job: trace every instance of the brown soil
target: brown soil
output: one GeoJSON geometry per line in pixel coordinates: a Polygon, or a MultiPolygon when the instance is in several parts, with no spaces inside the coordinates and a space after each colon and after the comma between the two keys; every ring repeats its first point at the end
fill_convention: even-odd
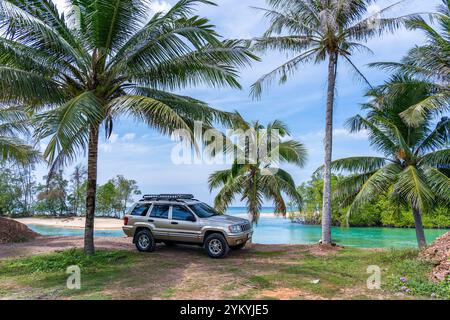
{"type": "Polygon", "coordinates": [[[431,262],[435,264],[431,275],[430,276],[433,281],[443,281],[450,278],[450,231],[435,240],[429,247],[422,251],[420,255],[423,259],[431,262]]]}
{"type": "Polygon", "coordinates": [[[26,225],[11,219],[5,218],[0,217],[0,244],[6,243],[10,243],[25,242],[31,240],[35,238],[40,235],[30,230],[26,225]]]}

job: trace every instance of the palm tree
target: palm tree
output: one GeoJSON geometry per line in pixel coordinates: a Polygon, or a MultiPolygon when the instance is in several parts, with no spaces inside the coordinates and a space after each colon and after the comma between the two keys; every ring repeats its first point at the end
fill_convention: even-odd
{"type": "Polygon", "coordinates": [[[16,107],[0,107],[0,161],[13,161],[23,165],[29,165],[39,160],[39,152],[29,145],[22,139],[17,137],[21,135],[25,136],[29,134],[28,126],[29,124],[29,120],[26,114],[16,107]]]}
{"type": "Polygon", "coordinates": [[[448,206],[450,197],[450,150],[448,146],[450,139],[450,119],[445,117],[433,126],[433,118],[429,112],[420,127],[411,127],[404,122],[400,114],[413,104],[423,100],[429,93],[428,83],[399,76],[395,76],[390,82],[370,92],[374,100],[364,106],[369,111],[366,117],[358,115],[348,120],[347,125],[352,133],[366,129],[371,143],[384,156],[378,157],[355,157],[340,159],[332,162],[331,166],[334,171],[341,171],[354,173],[338,181],[334,195],[341,203],[344,208],[349,205],[348,216],[363,204],[371,201],[380,195],[386,193],[396,202],[412,208],[415,224],[418,246],[422,249],[426,244],[421,215],[425,213],[434,205],[441,203],[448,206]],[[396,93],[396,85],[401,82],[404,89],[401,93],[396,93]]]}
{"type": "Polygon", "coordinates": [[[428,41],[425,45],[413,47],[400,63],[386,62],[373,63],[371,66],[382,68],[389,70],[393,70],[404,75],[427,81],[430,88],[430,94],[423,100],[413,105],[402,113],[403,118],[411,125],[415,126],[419,126],[429,111],[438,112],[444,112],[450,110],[450,4],[450,0],[442,0],[443,4],[439,6],[437,13],[431,15],[437,21],[439,28],[434,28],[421,17],[417,17],[407,20],[406,25],[410,30],[419,30],[424,32],[428,41]]]}
{"type": "Polygon", "coordinates": [[[307,156],[306,148],[299,142],[285,138],[290,135],[288,128],[280,121],[276,120],[265,127],[258,122],[241,125],[241,129],[246,130],[246,140],[243,146],[234,146],[234,161],[230,169],[215,172],[209,176],[209,186],[211,191],[217,188],[221,188],[215,199],[215,207],[218,211],[223,213],[235,199],[237,195],[241,196],[240,200],[246,202],[251,221],[257,224],[264,199],[273,201],[276,213],[285,216],[286,212],[286,204],[283,198],[283,193],[299,205],[302,201],[291,175],[283,169],[273,167],[279,163],[292,163],[300,167],[304,166],[307,156]],[[267,151],[266,156],[261,151],[264,147],[267,151]]]}
{"type": "Polygon", "coordinates": [[[166,135],[177,129],[191,130],[194,120],[200,120],[207,127],[218,121],[230,121],[231,115],[217,110],[200,101],[170,92],[193,85],[226,86],[240,88],[237,78],[239,67],[249,64],[255,58],[241,40],[221,40],[207,19],[192,15],[196,4],[214,4],[207,0],[180,0],[167,13],[157,13],[149,17],[150,7],[148,1],[122,0],[66,0],[72,11],[66,15],[60,14],[51,0],[0,0],[0,22],[3,35],[0,39],[0,85],[2,89],[0,95],[0,103],[21,103],[34,112],[36,139],[50,138],[44,155],[51,165],[51,172],[75,159],[79,153],[87,150],[87,186],[85,240],[85,252],[91,255],[94,251],[93,236],[99,135],[102,127],[108,139],[112,131],[114,120],[121,115],[142,122],[166,135]]]}
{"type": "Polygon", "coordinates": [[[294,57],[269,73],[261,77],[252,87],[252,95],[259,97],[264,87],[271,83],[273,79],[278,78],[280,83],[285,83],[292,74],[303,64],[310,62],[319,63],[328,60],[328,81],[326,111],[326,123],[324,145],[325,152],[324,165],[324,190],[322,218],[322,244],[331,244],[331,170],[330,165],[332,157],[333,112],[338,64],[340,60],[347,62],[361,79],[370,85],[363,74],[352,61],[352,54],[359,51],[371,52],[369,48],[364,45],[369,39],[379,36],[386,31],[391,32],[400,26],[405,17],[392,19],[380,17],[395,5],[390,6],[371,15],[368,14],[369,7],[374,1],[368,0],[266,0],[272,9],[262,9],[270,20],[271,25],[262,37],[255,40],[254,49],[258,51],[276,50],[283,53],[294,55],[294,57]]]}

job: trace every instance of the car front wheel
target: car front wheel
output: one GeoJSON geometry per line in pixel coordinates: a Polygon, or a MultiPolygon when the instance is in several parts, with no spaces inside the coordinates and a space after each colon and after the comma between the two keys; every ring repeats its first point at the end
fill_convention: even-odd
{"type": "Polygon", "coordinates": [[[226,240],[221,234],[216,233],[208,236],[205,241],[204,247],[207,252],[208,255],[212,258],[223,258],[228,253],[229,249],[229,248],[228,244],[226,240]]]}
{"type": "Polygon", "coordinates": [[[136,234],[135,243],[137,250],[143,252],[150,252],[154,251],[156,247],[156,243],[150,231],[148,230],[141,230],[136,234]]]}

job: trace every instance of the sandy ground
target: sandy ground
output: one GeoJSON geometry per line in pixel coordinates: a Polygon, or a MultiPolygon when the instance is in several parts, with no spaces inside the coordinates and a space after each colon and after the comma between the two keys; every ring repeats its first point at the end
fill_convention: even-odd
{"type": "MultiPolygon", "coordinates": [[[[83,237],[57,237],[41,236],[31,241],[20,243],[0,244],[0,258],[15,258],[48,253],[74,248],[83,248],[83,237]]],[[[135,247],[132,243],[132,239],[125,237],[116,237],[112,238],[106,237],[95,237],[95,244],[96,248],[103,249],[135,250],[135,247]]]]}
{"type": "MultiPolygon", "coordinates": [[[[75,248],[83,248],[83,237],[51,236],[40,236],[33,240],[26,242],[20,243],[0,244],[0,259],[7,258],[16,258],[48,253],[75,248]]],[[[247,244],[246,248],[259,251],[283,251],[288,252],[307,249],[312,252],[317,256],[326,255],[331,252],[336,252],[342,248],[336,247],[327,247],[311,245],[274,245],[252,244],[247,244]]],[[[125,236],[123,237],[95,237],[95,245],[96,249],[135,250],[136,250],[131,238],[125,236]]],[[[185,252],[196,251],[204,252],[202,248],[195,246],[184,246],[191,249],[185,252]]],[[[158,247],[164,248],[163,252],[170,251],[167,246],[160,244],[158,247]]],[[[177,250],[179,255],[183,250],[177,250]]]]}
{"type": "MultiPolygon", "coordinates": [[[[84,229],[85,223],[85,217],[68,217],[66,218],[23,218],[13,219],[19,222],[23,223],[27,225],[37,225],[54,227],[58,227],[78,229],[84,229]]],[[[123,223],[122,219],[107,218],[103,218],[95,217],[95,229],[100,230],[116,230],[121,229],[123,223]]]]}

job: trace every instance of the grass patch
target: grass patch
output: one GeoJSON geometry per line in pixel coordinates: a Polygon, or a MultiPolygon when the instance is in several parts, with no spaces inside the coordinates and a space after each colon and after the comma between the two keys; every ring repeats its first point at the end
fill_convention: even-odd
{"type": "Polygon", "coordinates": [[[255,276],[251,276],[248,280],[248,283],[259,288],[260,289],[264,289],[272,287],[272,283],[271,282],[267,277],[258,275],[253,275],[255,276]]]}
{"type": "Polygon", "coordinates": [[[174,288],[168,288],[166,289],[165,289],[161,295],[161,298],[166,299],[172,298],[176,294],[177,290],[174,288]]]}
{"type": "Polygon", "coordinates": [[[272,257],[281,256],[287,253],[283,251],[259,251],[261,252],[256,252],[252,253],[256,256],[263,257],[272,257]]]}
{"type": "MultiPolygon", "coordinates": [[[[26,258],[0,261],[0,278],[8,278],[23,287],[30,287],[49,296],[70,296],[84,298],[86,294],[100,290],[108,283],[120,278],[121,271],[133,261],[134,257],[133,253],[122,251],[97,251],[94,255],[86,256],[81,250],[72,249],[47,255],[40,255],[26,258]],[[66,284],[69,275],[66,272],[68,266],[79,266],[81,273],[81,289],[77,290],[68,290],[66,284]]],[[[28,294],[33,295],[33,289],[28,294]]],[[[95,294],[90,297],[96,299],[95,294]]]]}
{"type": "Polygon", "coordinates": [[[93,255],[88,256],[83,253],[83,251],[75,249],[72,249],[48,255],[39,255],[32,257],[21,259],[11,260],[7,260],[0,262],[0,275],[13,273],[16,274],[26,274],[43,272],[48,273],[61,271],[65,271],[67,267],[75,265],[82,269],[93,270],[116,264],[125,262],[131,256],[129,252],[121,251],[98,251],[93,255]]]}
{"type": "Polygon", "coordinates": [[[428,276],[431,272],[433,267],[432,263],[418,259],[418,250],[392,250],[380,256],[381,263],[385,263],[390,266],[386,275],[384,288],[391,291],[401,292],[407,295],[429,298],[434,297],[442,299],[450,299],[450,281],[445,281],[438,283],[434,283],[429,280],[428,276]]]}

